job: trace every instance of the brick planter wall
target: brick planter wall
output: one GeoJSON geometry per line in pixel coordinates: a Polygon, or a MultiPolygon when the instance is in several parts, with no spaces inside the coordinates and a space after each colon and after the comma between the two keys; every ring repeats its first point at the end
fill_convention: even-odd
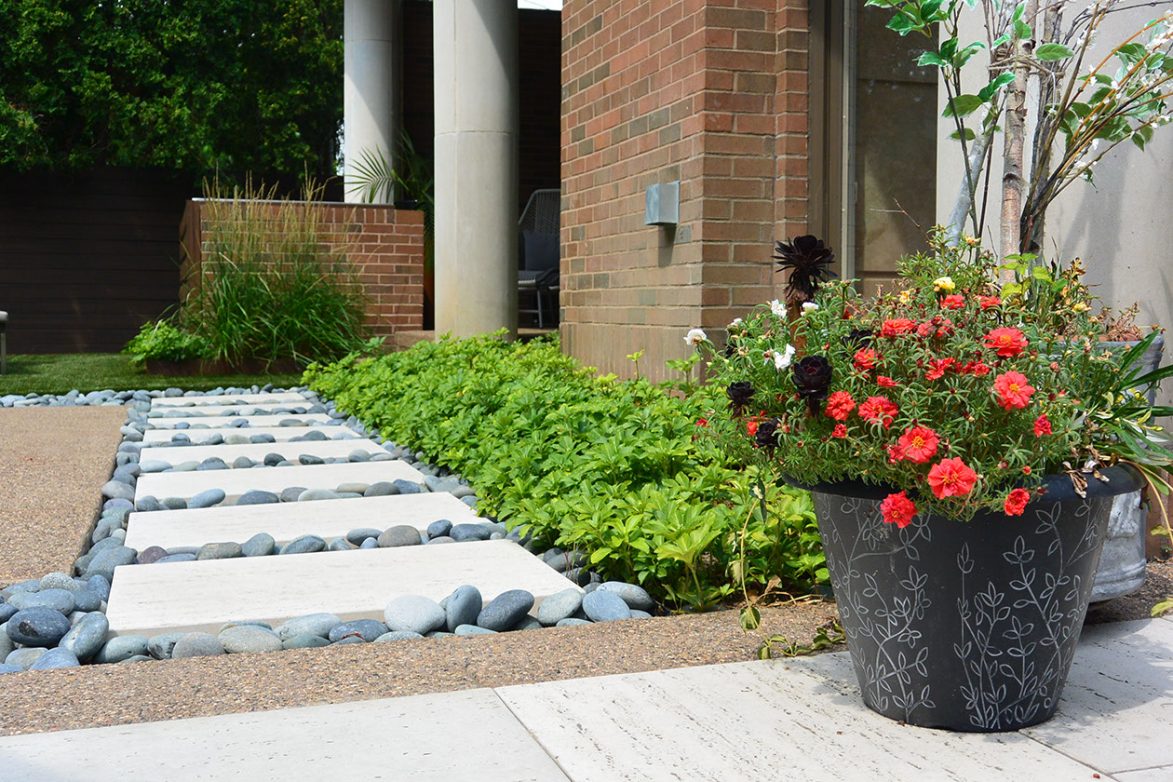
{"type": "MultiPolygon", "coordinates": [[[[319,203],[312,206],[322,211],[321,225],[330,251],[343,251],[356,268],[368,302],[366,320],[373,334],[388,337],[400,331],[422,329],[424,303],[423,218],[421,212],[383,206],[319,203]]],[[[209,218],[203,199],[188,201],[180,227],[182,252],[180,301],[184,299],[198,283],[204,245],[203,235],[207,231],[209,218]]],[[[292,207],[305,206],[293,202],[292,207]]]]}
{"type": "Polygon", "coordinates": [[[719,341],[724,326],[752,305],[772,298],[776,281],[770,257],[774,240],[806,230],[808,179],[807,0],[568,0],[563,6],[562,219],[562,335],[564,350],[604,371],[630,375],[634,369],[625,354],[644,349],[640,372],[662,378],[665,360],[686,355],[685,330],[700,325],[719,341]],[[644,225],[645,190],[649,185],[680,180],[680,218],[675,230],[644,225]]]}

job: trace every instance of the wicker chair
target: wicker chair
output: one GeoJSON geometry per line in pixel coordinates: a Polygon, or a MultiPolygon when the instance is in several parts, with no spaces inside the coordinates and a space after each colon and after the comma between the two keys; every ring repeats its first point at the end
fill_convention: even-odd
{"type": "Polygon", "coordinates": [[[536,314],[538,328],[545,328],[547,308],[557,312],[557,294],[559,290],[559,266],[560,256],[559,235],[560,193],[558,189],[538,189],[532,193],[518,222],[519,230],[520,267],[519,272],[519,294],[533,293],[535,303],[534,308],[519,308],[520,312],[536,314]]]}

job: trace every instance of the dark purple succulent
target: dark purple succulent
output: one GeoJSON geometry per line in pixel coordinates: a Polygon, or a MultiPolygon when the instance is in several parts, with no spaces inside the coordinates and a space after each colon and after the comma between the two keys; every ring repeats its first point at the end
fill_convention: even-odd
{"type": "Polygon", "coordinates": [[[832,377],[832,367],[829,361],[823,356],[814,355],[806,357],[792,365],[792,378],[800,396],[805,398],[812,415],[817,415],[819,411],[819,405],[828,395],[832,377]]]}
{"type": "Polygon", "coordinates": [[[754,440],[756,447],[767,449],[773,449],[777,444],[776,434],[778,429],[779,423],[777,419],[767,419],[759,423],[755,435],[754,440]]]}
{"type": "Polygon", "coordinates": [[[789,272],[787,285],[785,291],[787,301],[796,304],[812,300],[819,285],[837,275],[829,268],[835,259],[835,253],[823,241],[812,235],[803,235],[795,238],[788,243],[776,242],[774,258],[778,263],[779,271],[789,272]]]}
{"type": "Polygon", "coordinates": [[[874,331],[868,329],[853,329],[844,339],[845,344],[853,348],[858,349],[866,346],[871,343],[874,331]]]}
{"type": "Polygon", "coordinates": [[[748,381],[738,381],[729,385],[726,392],[730,402],[730,407],[733,411],[735,415],[740,415],[749,404],[756,392],[753,387],[748,381]]]}

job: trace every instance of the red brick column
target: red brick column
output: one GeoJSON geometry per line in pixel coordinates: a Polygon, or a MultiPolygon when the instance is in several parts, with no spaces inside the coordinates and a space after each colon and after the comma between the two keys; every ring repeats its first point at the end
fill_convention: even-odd
{"type": "Polygon", "coordinates": [[[660,378],[664,360],[685,355],[684,332],[699,325],[716,337],[727,322],[773,295],[772,242],[805,228],[807,175],[806,130],[806,0],[568,0],[563,7],[562,232],[562,337],[565,350],[602,370],[631,375],[634,369],[626,354],[645,349],[639,372],[660,378]],[[645,191],[648,185],[680,180],[680,221],[674,230],[643,225],[645,191]]]}

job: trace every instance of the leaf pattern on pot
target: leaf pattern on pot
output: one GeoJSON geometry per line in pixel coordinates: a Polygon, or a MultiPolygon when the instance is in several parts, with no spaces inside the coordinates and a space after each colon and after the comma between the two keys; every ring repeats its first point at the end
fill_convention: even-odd
{"type": "Polygon", "coordinates": [[[1038,721],[1053,711],[1068,672],[1089,596],[1091,578],[1078,575],[1081,569],[1095,574],[1110,497],[1074,503],[1035,503],[1025,518],[1000,521],[1010,526],[1004,547],[991,557],[986,541],[978,541],[977,549],[987,548],[981,560],[961,534],[955,542],[942,527],[959,524],[951,520],[919,516],[904,529],[883,522],[878,501],[817,493],[813,493],[835,597],[866,703],[880,712],[910,720],[946,701],[959,702],[971,730],[998,730],[1038,721]],[[927,632],[938,618],[951,623],[953,638],[933,644],[927,632]],[[957,668],[956,676],[942,680],[941,667],[957,668]],[[949,605],[934,605],[934,595],[949,595],[949,605]],[[824,525],[829,512],[847,521],[824,525]]]}

